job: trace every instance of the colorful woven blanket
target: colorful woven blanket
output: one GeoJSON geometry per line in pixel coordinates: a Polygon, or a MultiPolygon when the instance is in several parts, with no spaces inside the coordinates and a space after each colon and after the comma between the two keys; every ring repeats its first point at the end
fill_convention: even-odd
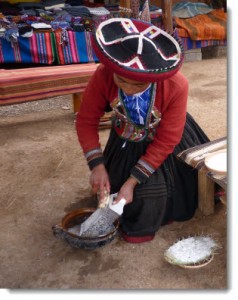
{"type": "Polygon", "coordinates": [[[83,63],[94,62],[98,62],[97,58],[93,51],[91,41],[91,33],[86,31],[80,32],[66,31],[63,36],[61,32],[55,32],[56,48],[58,56],[59,64],[64,65],[64,64],[83,63]]]}
{"type": "Polygon", "coordinates": [[[83,92],[89,80],[97,67],[97,64],[93,63],[89,63],[87,64],[78,64],[62,66],[51,66],[8,70],[0,69],[0,105],[4,105],[13,104],[36,100],[44,99],[52,97],[83,92]]]}
{"type": "Polygon", "coordinates": [[[178,35],[181,37],[189,37],[193,40],[225,40],[227,37],[226,30],[227,18],[227,14],[222,9],[218,9],[211,12],[211,13],[199,15],[191,18],[183,19],[176,17],[174,17],[176,24],[178,35]]]}
{"type": "Polygon", "coordinates": [[[33,36],[29,38],[19,37],[17,42],[10,42],[3,38],[0,38],[0,63],[24,63],[29,64],[33,63],[46,64],[52,64],[55,60],[55,54],[52,46],[54,38],[54,33],[45,32],[43,33],[37,33],[33,34],[33,36]]]}
{"type": "Polygon", "coordinates": [[[85,32],[61,31],[56,31],[54,32],[47,32],[35,33],[29,38],[19,37],[17,42],[10,42],[3,38],[0,38],[0,63],[9,63],[32,64],[40,64],[51,65],[55,63],[62,65],[77,63],[99,62],[93,51],[91,43],[91,33],[86,31],[85,32]]]}
{"type": "Polygon", "coordinates": [[[188,37],[180,37],[181,40],[185,51],[188,50],[202,48],[210,46],[227,46],[227,41],[225,40],[192,40],[188,37]]]}

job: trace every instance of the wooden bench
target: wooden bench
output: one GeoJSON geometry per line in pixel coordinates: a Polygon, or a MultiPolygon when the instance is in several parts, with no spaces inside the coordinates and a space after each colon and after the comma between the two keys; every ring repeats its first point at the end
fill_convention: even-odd
{"type": "Polygon", "coordinates": [[[88,82],[98,65],[95,63],[89,63],[85,64],[81,64],[57,66],[52,66],[28,68],[10,70],[0,69],[0,105],[9,105],[50,98],[69,94],[73,94],[73,106],[74,112],[80,111],[79,110],[82,94],[88,82]]]}
{"type": "MultiPolygon", "coordinates": [[[[214,213],[215,205],[215,184],[216,184],[226,191],[227,187],[227,175],[218,175],[211,172],[206,168],[204,161],[207,155],[227,148],[227,141],[226,137],[210,142],[206,143],[205,144],[190,148],[178,154],[178,158],[187,164],[194,168],[198,169],[198,207],[202,213],[206,216],[214,213]]],[[[222,196],[224,200],[221,202],[226,202],[226,196],[222,196]]]]}

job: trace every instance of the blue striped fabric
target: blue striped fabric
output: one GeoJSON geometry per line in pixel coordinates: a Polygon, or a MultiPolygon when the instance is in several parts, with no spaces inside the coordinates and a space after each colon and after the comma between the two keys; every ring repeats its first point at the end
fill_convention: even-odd
{"type": "Polygon", "coordinates": [[[65,42],[62,44],[62,39],[61,32],[41,33],[35,33],[31,38],[19,37],[17,42],[12,43],[3,38],[0,38],[0,63],[6,63],[45,64],[49,65],[56,62],[62,65],[66,64],[81,63],[98,62],[98,59],[93,50],[91,42],[91,32],[72,32],[65,32],[65,42]]]}
{"type": "Polygon", "coordinates": [[[28,38],[22,37],[18,37],[17,42],[10,42],[3,38],[0,38],[0,63],[13,63],[32,64],[36,63],[45,64],[52,64],[55,60],[55,53],[52,44],[52,33],[35,33],[32,37],[28,38]]]}
{"type": "Polygon", "coordinates": [[[0,63],[34,63],[34,59],[32,55],[32,51],[30,43],[30,39],[26,38],[19,37],[17,42],[10,42],[5,39],[0,39],[0,63]]]}
{"type": "Polygon", "coordinates": [[[86,63],[91,62],[98,62],[98,59],[95,54],[92,47],[91,40],[91,32],[80,32],[66,31],[62,37],[62,32],[55,32],[56,40],[56,46],[60,64],[86,63]]]}
{"type": "MultiPolygon", "coordinates": [[[[39,33],[35,35],[36,39],[37,48],[37,52],[39,61],[39,63],[43,64],[47,64],[48,62],[48,54],[50,54],[48,50],[47,52],[47,47],[45,37],[47,36],[43,33],[39,33]]],[[[51,50],[52,52],[52,49],[51,50]]]]}
{"type": "Polygon", "coordinates": [[[185,51],[189,50],[194,49],[202,48],[210,46],[227,46],[227,40],[202,40],[196,41],[192,40],[188,37],[180,37],[181,40],[185,51]]]}

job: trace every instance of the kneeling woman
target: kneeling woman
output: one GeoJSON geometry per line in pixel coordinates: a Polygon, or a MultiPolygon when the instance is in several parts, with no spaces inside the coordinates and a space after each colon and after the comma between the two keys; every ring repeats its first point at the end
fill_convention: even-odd
{"type": "Polygon", "coordinates": [[[136,20],[121,18],[114,18],[101,23],[93,35],[94,50],[101,63],[92,77],[84,93],[80,111],[77,115],[76,124],[78,138],[91,171],[90,182],[95,193],[100,191],[102,197],[105,189],[111,193],[118,193],[116,203],[123,198],[127,200],[121,219],[122,236],[126,241],[138,243],[152,240],[159,227],[173,220],[182,221],[190,219],[194,214],[197,207],[197,172],[177,159],[176,155],[187,148],[208,142],[208,138],[190,115],[186,111],[188,95],[188,81],[179,71],[184,58],[183,47],[178,39],[151,24],[136,20]],[[99,121],[109,106],[114,111],[113,124],[104,152],[101,148],[98,131],[99,121]]]}

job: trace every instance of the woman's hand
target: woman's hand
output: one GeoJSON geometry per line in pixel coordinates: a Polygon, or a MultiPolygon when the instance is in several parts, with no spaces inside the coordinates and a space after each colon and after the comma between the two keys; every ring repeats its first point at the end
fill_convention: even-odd
{"type": "Polygon", "coordinates": [[[100,164],[96,166],[95,166],[92,171],[89,180],[92,187],[92,191],[96,194],[99,190],[100,194],[100,201],[104,199],[105,195],[105,189],[108,194],[110,193],[110,183],[108,174],[104,165],[105,164],[100,164]]]}
{"type": "Polygon", "coordinates": [[[128,204],[132,202],[133,201],[133,197],[134,189],[138,182],[137,182],[135,178],[131,177],[129,177],[125,183],[122,186],[117,196],[113,202],[113,204],[114,204],[118,203],[123,197],[126,201],[126,204],[128,204]]]}

